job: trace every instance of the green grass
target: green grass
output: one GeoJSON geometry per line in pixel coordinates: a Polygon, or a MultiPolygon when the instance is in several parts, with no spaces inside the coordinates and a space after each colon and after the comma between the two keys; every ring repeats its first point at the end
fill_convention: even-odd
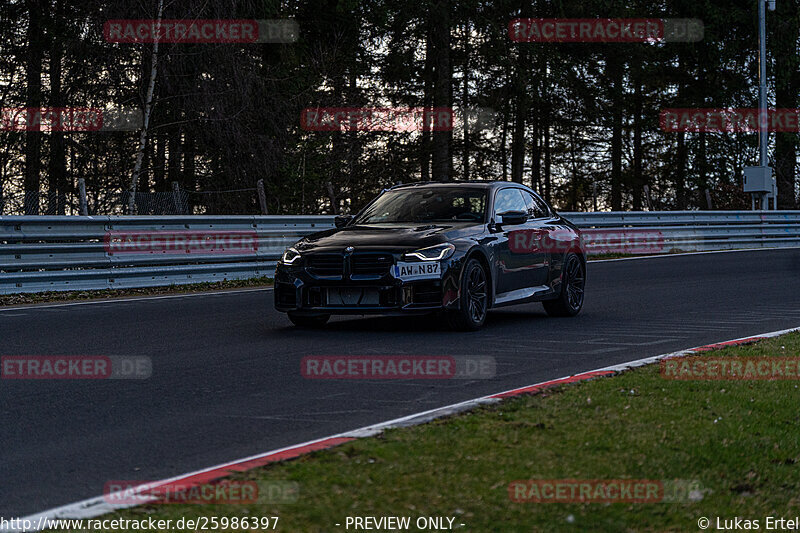
{"type": "MultiPolygon", "coordinates": [[[[618,375],[527,396],[416,427],[397,430],[235,476],[262,484],[287,481],[299,483],[299,499],[291,504],[220,505],[146,505],[124,511],[117,516],[171,518],[206,516],[280,516],[279,531],[343,531],[346,516],[455,516],[467,531],[696,531],[699,517],[742,517],[759,519],[763,530],[766,515],[792,517],[800,513],[800,392],[797,381],[746,382],[740,381],[672,381],[661,378],[657,364],[618,375]],[[512,503],[507,494],[511,480],[534,479],[613,479],[696,480],[703,486],[702,500],[692,503],[569,503],[512,503]]],[[[700,356],[800,356],[800,335],[794,334],[745,346],[728,348],[700,356]]]]}
{"type": "Polygon", "coordinates": [[[197,292],[228,289],[272,286],[273,280],[267,277],[239,280],[228,280],[216,282],[208,282],[140,288],[73,291],[51,291],[36,293],[25,293],[5,295],[0,295],[0,306],[8,306],[52,302],[85,300],[140,296],[197,292]]]}

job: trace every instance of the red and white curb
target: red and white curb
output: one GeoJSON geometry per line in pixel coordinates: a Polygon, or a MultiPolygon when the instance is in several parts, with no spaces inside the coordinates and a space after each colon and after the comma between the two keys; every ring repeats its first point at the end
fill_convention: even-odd
{"type": "MultiPolygon", "coordinates": [[[[101,515],[142,504],[124,503],[108,503],[116,499],[130,501],[131,493],[141,493],[166,484],[180,482],[181,486],[189,488],[206,484],[234,473],[248,471],[271,463],[295,458],[316,451],[328,449],[353,440],[377,435],[388,429],[413,426],[429,422],[435,419],[474,409],[482,405],[493,404],[510,397],[539,392],[546,388],[608,376],[657,362],[667,358],[683,357],[732,346],[752,343],[761,340],[800,331],[800,327],[796,327],[692,348],[631,361],[506,391],[402,417],[338,434],[275,450],[155,482],[151,482],[126,490],[127,498],[117,498],[112,494],[96,497],[48,510],[21,518],[20,522],[28,521],[34,526],[27,531],[37,531],[50,519],[66,518],[81,519],[93,518],[101,515]]],[[[2,532],[26,531],[21,529],[0,528],[2,532]]]]}

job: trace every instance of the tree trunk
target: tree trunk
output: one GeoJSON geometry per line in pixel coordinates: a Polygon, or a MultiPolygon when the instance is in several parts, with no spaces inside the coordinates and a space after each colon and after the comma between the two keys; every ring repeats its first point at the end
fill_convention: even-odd
{"type": "MultiPolygon", "coordinates": [[[[48,175],[50,195],[49,202],[55,202],[48,211],[57,215],[65,215],[66,193],[68,189],[65,141],[63,131],[53,131],[50,135],[50,147],[48,175]]],[[[50,106],[60,108],[65,106],[62,90],[62,83],[63,39],[59,30],[65,22],[63,15],[63,0],[56,0],[50,25],[50,85],[51,91],[50,106]]]]}
{"type": "Polygon", "coordinates": [[[182,144],[183,136],[181,127],[179,125],[172,133],[169,138],[168,157],[168,182],[177,182],[182,185],[182,144]]]}
{"type": "Polygon", "coordinates": [[[152,164],[153,174],[153,187],[155,191],[167,191],[166,168],[166,137],[163,133],[152,138],[155,145],[155,153],[154,160],[152,164]]]}
{"type": "MultiPolygon", "coordinates": [[[[193,136],[188,130],[185,136],[183,150],[183,179],[184,189],[191,191],[197,191],[195,167],[195,144],[193,136]]],[[[189,213],[194,214],[194,202],[198,195],[191,195],[188,204],[189,213]]]]}
{"type": "MultiPolygon", "coordinates": [[[[42,66],[45,43],[43,35],[42,18],[45,12],[46,4],[43,0],[27,0],[26,4],[29,14],[29,21],[27,39],[26,76],[26,106],[28,113],[28,118],[36,121],[35,117],[40,111],[42,100],[42,66]]],[[[25,138],[24,160],[25,165],[23,186],[24,190],[24,211],[26,215],[39,215],[39,203],[41,160],[41,133],[38,124],[32,124],[28,123],[25,138]]]]}
{"type": "Polygon", "coordinates": [[[502,181],[508,181],[508,165],[507,148],[508,126],[509,117],[508,116],[508,111],[509,105],[505,102],[503,112],[503,123],[501,132],[500,147],[500,154],[502,166],[502,181]]]}
{"type": "MultiPolygon", "coordinates": [[[[677,134],[677,139],[676,162],[674,172],[674,180],[676,203],[676,210],[685,210],[687,207],[687,178],[686,180],[688,153],[688,147],[686,141],[686,132],[680,130],[677,134]]],[[[686,104],[686,80],[682,78],[679,82],[677,93],[677,104],[679,107],[686,104]]],[[[681,70],[686,67],[687,62],[683,57],[679,55],[679,69],[681,70]]]]}
{"type": "MultiPolygon", "coordinates": [[[[796,190],[797,178],[795,169],[797,158],[797,141],[795,133],[785,132],[777,132],[776,137],[775,160],[776,173],[778,186],[778,209],[797,209],[798,203],[796,196],[796,190]]],[[[788,106],[783,106],[779,104],[779,107],[790,107],[788,106]]]]}
{"type": "MultiPolygon", "coordinates": [[[[698,175],[698,185],[697,190],[698,194],[704,196],[705,192],[708,188],[708,177],[707,152],[706,148],[707,142],[707,136],[706,132],[698,132],[698,146],[696,164],[698,175]]],[[[706,203],[704,198],[698,199],[700,205],[706,203]]]]}
{"type": "Polygon", "coordinates": [[[514,126],[512,135],[511,160],[511,180],[518,183],[522,183],[522,178],[525,153],[525,117],[527,113],[527,109],[523,102],[524,98],[520,97],[515,107],[514,122],[514,126]]]}
{"type": "Polygon", "coordinates": [[[540,155],[536,157],[543,157],[543,170],[542,174],[543,182],[543,197],[548,203],[552,203],[551,162],[551,149],[550,145],[551,131],[550,132],[552,118],[550,112],[551,108],[548,90],[549,90],[549,81],[548,77],[549,61],[543,53],[539,62],[539,90],[537,94],[538,114],[541,144],[540,155]]]}
{"type": "MultiPolygon", "coordinates": [[[[513,182],[522,183],[522,179],[525,155],[526,131],[526,122],[529,109],[529,92],[527,73],[526,69],[516,69],[513,86],[515,102],[514,127],[512,135],[511,178],[513,182]]],[[[519,65],[527,65],[529,61],[528,56],[527,47],[521,47],[519,51],[519,65]]]]}
{"type": "Polygon", "coordinates": [[[578,211],[578,174],[579,176],[577,157],[577,144],[576,127],[570,127],[570,144],[571,164],[572,168],[571,175],[571,194],[569,211],[578,211]]]}
{"type": "MultiPolygon", "coordinates": [[[[332,214],[340,214],[338,193],[343,190],[344,176],[347,172],[346,167],[346,154],[349,141],[341,133],[332,135],[331,143],[332,149],[328,156],[330,162],[327,174],[326,187],[328,190],[331,201],[332,214]]],[[[333,98],[335,102],[343,102],[345,106],[351,103],[345,96],[345,81],[343,74],[339,73],[332,79],[333,93],[333,98]]]]}
{"type": "MultiPolygon", "coordinates": [[[[798,4],[792,1],[782,1],[777,3],[777,15],[774,19],[775,29],[772,45],[775,59],[776,108],[797,108],[800,89],[800,75],[798,71],[800,63],[800,55],[796,44],[798,40],[800,14],[798,4]]],[[[796,194],[797,178],[796,174],[797,154],[797,132],[777,132],[776,136],[775,163],[778,192],[778,209],[796,209],[798,205],[796,194]]]]}
{"type": "Polygon", "coordinates": [[[551,171],[551,157],[550,134],[550,115],[549,111],[545,111],[544,138],[544,195],[545,199],[548,203],[552,203],[551,171]]]}
{"type": "MultiPolygon", "coordinates": [[[[452,109],[452,76],[450,56],[451,36],[450,2],[446,0],[438,0],[432,7],[433,20],[437,21],[437,29],[433,33],[433,47],[436,58],[435,69],[434,108],[443,108],[452,109]]],[[[452,181],[451,169],[452,165],[452,128],[443,128],[443,124],[438,124],[439,128],[433,132],[432,176],[434,181],[452,181]]]]}
{"type": "Polygon", "coordinates": [[[463,38],[464,60],[462,86],[462,94],[461,103],[463,119],[463,137],[462,160],[462,179],[466,181],[470,179],[470,165],[469,161],[470,155],[470,143],[469,126],[467,118],[469,105],[469,78],[470,40],[470,32],[471,26],[469,21],[465,21],[463,26],[464,36],[463,38]]]}
{"type": "MultiPolygon", "coordinates": [[[[432,107],[433,99],[433,82],[434,60],[433,33],[434,22],[431,19],[428,23],[428,29],[426,33],[425,58],[423,70],[424,85],[423,106],[423,117],[427,117],[432,107]]],[[[421,182],[430,181],[431,149],[431,134],[429,121],[424,118],[420,146],[420,171],[421,182]]]]}
{"type": "Polygon", "coordinates": [[[611,153],[611,207],[614,212],[622,209],[622,150],[623,98],[623,67],[618,53],[615,48],[606,55],[606,73],[612,90],[611,99],[612,124],[611,153]]]}
{"type": "Polygon", "coordinates": [[[676,210],[684,210],[687,208],[686,193],[686,182],[685,178],[688,153],[688,149],[686,145],[685,132],[679,131],[677,134],[677,146],[675,176],[676,206],[676,210]]]}
{"type": "Polygon", "coordinates": [[[642,119],[643,98],[642,91],[641,80],[637,78],[635,82],[634,107],[633,168],[633,178],[631,186],[632,192],[632,207],[634,211],[638,211],[642,210],[642,196],[644,184],[643,167],[642,119]]]}
{"type": "Polygon", "coordinates": [[[541,194],[542,192],[540,188],[541,184],[541,143],[540,118],[539,114],[541,108],[538,104],[538,98],[533,112],[532,125],[532,150],[531,173],[531,187],[536,191],[541,194]]]}
{"type": "MultiPolygon", "coordinates": [[[[152,106],[154,88],[157,75],[157,69],[159,42],[157,39],[153,45],[151,57],[151,67],[150,76],[144,106],[143,125],[140,134],[139,143],[130,189],[130,196],[128,206],[128,214],[134,214],[135,208],[135,198],[137,190],[139,176],[142,166],[147,138],[149,122],[152,106]]],[[[157,24],[161,22],[163,11],[163,0],[159,0],[157,18],[157,24]]]]}

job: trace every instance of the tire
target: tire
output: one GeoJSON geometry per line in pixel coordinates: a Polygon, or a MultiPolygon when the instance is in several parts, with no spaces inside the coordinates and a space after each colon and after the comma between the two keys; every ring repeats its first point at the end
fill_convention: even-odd
{"type": "Polygon", "coordinates": [[[292,312],[287,313],[289,319],[295,326],[309,328],[320,328],[324,326],[330,318],[329,314],[310,315],[304,314],[300,314],[292,312]]]}
{"type": "Polygon", "coordinates": [[[489,278],[483,264],[475,259],[470,259],[464,267],[461,283],[459,309],[447,312],[446,319],[450,328],[460,331],[475,331],[481,328],[485,322],[487,314],[489,301],[488,296],[489,278]]]}
{"type": "Polygon", "coordinates": [[[555,317],[570,317],[575,316],[581,311],[584,300],[585,278],[586,280],[585,266],[578,255],[573,252],[569,252],[564,259],[562,274],[561,292],[556,299],[544,301],[543,306],[548,315],[555,317]]]}

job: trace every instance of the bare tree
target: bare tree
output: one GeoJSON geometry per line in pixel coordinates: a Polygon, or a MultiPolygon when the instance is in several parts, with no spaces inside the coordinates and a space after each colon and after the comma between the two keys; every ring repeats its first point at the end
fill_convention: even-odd
{"type": "MultiPolygon", "coordinates": [[[[145,100],[142,131],[141,130],[135,164],[131,181],[130,191],[130,195],[128,203],[128,214],[134,214],[135,208],[135,202],[138,183],[144,157],[153,97],[154,88],[157,75],[159,41],[156,37],[153,47],[151,58],[151,68],[149,81],[145,100]]],[[[159,0],[158,7],[156,30],[158,34],[163,12],[163,0],[159,0]]]]}

